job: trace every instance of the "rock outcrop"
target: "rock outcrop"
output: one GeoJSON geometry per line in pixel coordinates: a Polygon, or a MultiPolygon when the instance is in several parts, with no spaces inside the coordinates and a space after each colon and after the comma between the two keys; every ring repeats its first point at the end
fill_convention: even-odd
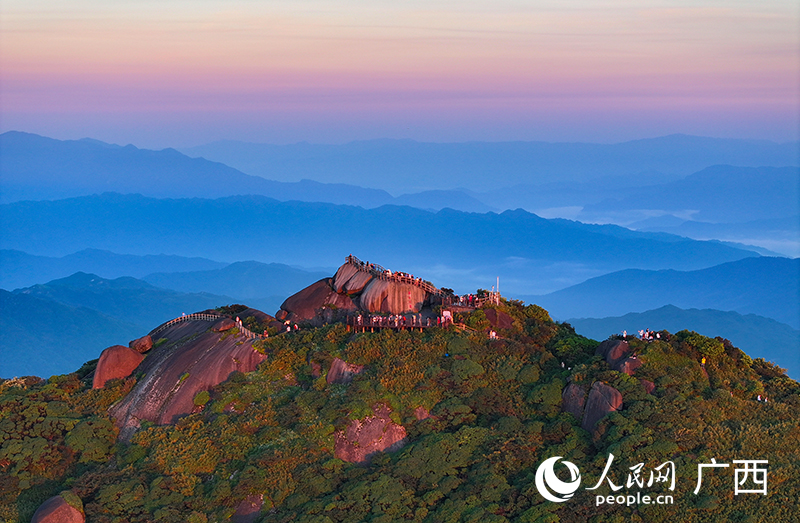
{"type": "Polygon", "coordinates": [[[382,312],[396,314],[408,311],[418,312],[422,307],[427,294],[423,289],[410,284],[383,280],[373,280],[363,291],[359,298],[360,308],[370,312],[382,312]]]}
{"type": "Polygon", "coordinates": [[[150,335],[146,335],[130,342],[129,343],[129,347],[138,352],[143,354],[150,350],[153,346],[153,341],[150,335]]]}
{"type": "MultiPolygon", "coordinates": [[[[140,422],[145,420],[160,424],[172,424],[180,417],[191,412],[195,408],[194,399],[199,392],[208,390],[227,379],[235,371],[251,372],[267,357],[253,348],[253,341],[241,335],[231,335],[231,331],[215,332],[212,328],[219,320],[194,320],[177,323],[159,333],[159,337],[167,340],[150,352],[136,372],[144,374],[128,395],[109,410],[120,429],[120,438],[126,440],[138,429],[140,422]]],[[[272,318],[258,310],[263,317],[272,318]]],[[[141,357],[137,352],[127,349],[141,357]]]]}
{"type": "Polygon", "coordinates": [[[631,375],[642,365],[642,362],[634,355],[627,341],[621,340],[606,340],[598,345],[595,354],[603,356],[611,369],[631,375]]]}
{"type": "Polygon", "coordinates": [[[418,421],[422,421],[433,417],[427,408],[419,406],[414,409],[414,415],[418,421]]]}
{"type": "Polygon", "coordinates": [[[75,494],[68,491],[48,499],[38,507],[31,520],[31,523],[85,523],[85,518],[81,501],[75,494]]]}
{"type": "Polygon", "coordinates": [[[106,349],[101,353],[93,378],[93,388],[98,389],[103,388],[108,380],[129,377],[139,365],[145,357],[142,354],[131,348],[120,345],[116,345],[106,349]]]}
{"type": "Polygon", "coordinates": [[[623,360],[616,365],[614,369],[632,376],[637,369],[642,366],[641,360],[636,357],[630,357],[623,360]]]}
{"type": "Polygon", "coordinates": [[[332,306],[339,310],[352,311],[359,310],[356,304],[348,295],[335,292],[332,278],[324,278],[286,299],[281,306],[281,310],[275,315],[278,320],[299,321],[313,320],[317,315],[319,310],[326,306],[332,306]]]}
{"type": "Polygon", "coordinates": [[[407,312],[418,312],[425,306],[431,303],[431,294],[416,280],[406,275],[401,278],[392,277],[388,271],[379,273],[372,272],[366,267],[347,262],[339,268],[333,278],[326,278],[313,284],[290,297],[281,305],[281,310],[275,315],[279,320],[298,321],[320,320],[323,307],[340,311],[354,311],[359,310],[376,313],[400,314],[407,312]]]}
{"type": "Polygon", "coordinates": [[[234,320],[226,317],[219,320],[211,327],[211,330],[215,332],[224,332],[233,328],[237,326],[234,320]]]}
{"type": "Polygon", "coordinates": [[[578,420],[582,420],[584,413],[584,409],[586,398],[586,390],[582,387],[571,382],[564,390],[562,394],[562,411],[571,413],[578,420]]]}
{"type": "Polygon", "coordinates": [[[614,388],[600,381],[593,383],[586,401],[582,423],[582,428],[590,432],[593,431],[597,423],[607,414],[621,409],[622,405],[622,396],[620,392],[614,388]]]}
{"type": "Polygon", "coordinates": [[[338,269],[333,279],[333,289],[339,294],[357,294],[361,293],[369,282],[374,278],[370,273],[360,270],[351,264],[346,263],[338,269]]]}
{"type": "Polygon", "coordinates": [[[231,516],[230,520],[234,523],[253,523],[259,519],[260,513],[263,506],[263,494],[253,494],[248,496],[238,504],[234,514],[231,516]]]}
{"type": "Polygon", "coordinates": [[[398,450],[405,445],[407,436],[406,429],[401,425],[394,423],[390,418],[390,409],[384,405],[380,405],[373,408],[374,415],[360,420],[354,420],[343,430],[335,433],[335,440],[334,453],[335,457],[353,463],[362,463],[368,461],[373,453],[380,452],[388,452],[398,450]]]}
{"type": "Polygon", "coordinates": [[[597,355],[601,355],[612,368],[618,363],[627,358],[631,351],[629,344],[623,340],[613,340],[609,339],[604,341],[597,346],[595,353],[597,355]]]}
{"type": "Polygon", "coordinates": [[[350,364],[344,361],[339,358],[335,358],[331,364],[331,367],[326,376],[326,380],[328,384],[338,383],[339,384],[347,383],[351,382],[354,376],[363,372],[364,366],[360,365],[350,364]]]}
{"type": "Polygon", "coordinates": [[[513,326],[513,318],[504,312],[489,308],[486,308],[484,312],[493,329],[511,329],[513,326]]]}
{"type": "Polygon", "coordinates": [[[655,384],[651,381],[643,379],[639,380],[645,390],[648,394],[652,394],[655,389],[655,384]]]}

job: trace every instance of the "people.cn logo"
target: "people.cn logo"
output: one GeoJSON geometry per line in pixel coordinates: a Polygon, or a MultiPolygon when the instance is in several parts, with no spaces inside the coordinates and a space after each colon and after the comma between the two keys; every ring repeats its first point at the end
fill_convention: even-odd
{"type": "Polygon", "coordinates": [[[555,463],[563,457],[555,456],[546,460],[538,467],[535,478],[535,484],[540,493],[545,499],[555,502],[564,502],[571,498],[579,487],[581,481],[580,472],[576,465],[570,462],[564,461],[563,463],[570,472],[571,478],[569,482],[561,481],[556,475],[554,469],[555,463]]]}

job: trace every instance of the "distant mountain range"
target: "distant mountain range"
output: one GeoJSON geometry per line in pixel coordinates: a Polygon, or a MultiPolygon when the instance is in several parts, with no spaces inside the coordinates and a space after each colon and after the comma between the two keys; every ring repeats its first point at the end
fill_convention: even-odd
{"type": "Polygon", "coordinates": [[[0,289],[0,379],[28,375],[47,376],[72,372],[89,360],[96,359],[100,351],[113,344],[124,344],[146,333],[143,328],[86,307],[72,306],[46,298],[40,298],[26,294],[16,294],[0,289]]]}
{"type": "Polygon", "coordinates": [[[745,259],[695,271],[661,270],[657,271],[629,269],[590,279],[582,283],[542,296],[526,296],[522,298],[543,306],[556,318],[592,318],[622,315],[631,312],[643,312],[669,304],[682,308],[708,308],[764,316],[800,329],[800,259],[760,257],[745,259]]]}
{"type": "MultiPolygon", "coordinates": [[[[777,252],[784,256],[800,257],[800,214],[782,218],[754,220],[746,222],[726,223],[718,223],[700,222],[692,220],[685,221],[669,215],[648,219],[628,225],[629,228],[646,232],[663,232],[702,240],[712,238],[728,242],[734,242],[746,245],[750,248],[758,247],[777,252]]],[[[764,254],[770,254],[763,251],[758,251],[764,254]]]]}
{"type": "Polygon", "coordinates": [[[615,223],[636,217],[638,213],[653,215],[653,211],[702,222],[718,223],[776,219],[797,216],[800,211],[800,167],[735,167],[728,165],[715,165],[694,173],[682,179],[660,184],[628,189],[615,197],[585,205],[578,218],[585,221],[594,221],[598,219],[615,223]]]}
{"type": "Polygon", "coordinates": [[[189,293],[209,292],[215,294],[232,296],[238,301],[250,305],[270,314],[274,314],[286,298],[316,281],[330,276],[330,272],[306,271],[275,263],[266,264],[253,261],[234,263],[220,269],[200,271],[155,273],[144,277],[144,280],[158,287],[189,293]]]}
{"type": "Polygon", "coordinates": [[[382,189],[394,194],[458,187],[481,192],[522,184],[539,184],[557,181],[583,181],[606,177],[628,176],[651,172],[661,173],[661,181],[683,177],[712,165],[725,164],[744,166],[800,166],[797,142],[782,144],[765,141],[708,138],[683,135],[671,135],[616,144],[512,142],[423,143],[410,140],[371,140],[338,145],[303,144],[277,145],[224,141],[181,150],[186,154],[224,163],[249,174],[284,181],[295,181],[308,178],[327,183],[348,183],[382,189]]]}
{"type": "Polygon", "coordinates": [[[117,278],[123,276],[141,278],[149,274],[157,272],[201,271],[224,268],[227,264],[197,257],[191,258],[181,256],[158,254],[136,255],[122,254],[96,249],[87,249],[60,257],[32,255],[21,251],[4,249],[0,251],[0,288],[11,290],[66,277],[77,272],[93,273],[106,278],[117,278]]]}
{"type": "Polygon", "coordinates": [[[129,277],[123,277],[110,280],[91,274],[79,272],[68,277],[10,292],[0,289],[0,377],[5,378],[28,374],[46,376],[68,372],[75,369],[87,360],[96,358],[103,349],[114,344],[127,344],[130,340],[144,335],[163,322],[181,315],[236,302],[233,298],[205,293],[184,293],[156,287],[144,281],[129,277]]]}
{"type": "Polygon", "coordinates": [[[80,272],[68,277],[14,291],[13,295],[22,295],[55,302],[72,307],[83,307],[93,309],[147,331],[164,322],[180,315],[236,302],[234,298],[206,293],[184,293],[156,287],[144,281],[129,277],[123,277],[110,280],[91,274],[80,272]]]}
{"type": "Polygon", "coordinates": [[[679,232],[696,239],[714,238],[746,244],[753,243],[766,250],[794,256],[800,254],[800,150],[797,143],[781,145],[762,141],[726,140],[677,135],[612,145],[588,144],[551,144],[538,142],[439,144],[384,140],[329,146],[302,144],[278,146],[224,142],[185,151],[190,154],[225,161],[228,165],[201,157],[192,158],[173,149],[154,151],[110,144],[90,139],[62,141],[18,131],[0,134],[0,202],[66,198],[107,192],[136,193],[159,198],[214,198],[237,195],[262,195],[281,201],[320,202],[360,206],[369,209],[387,205],[404,205],[434,211],[446,208],[479,213],[521,208],[545,217],[561,217],[596,223],[636,224],[633,228],[679,232]],[[736,226],[746,223],[747,235],[736,226]]]}
{"type": "MultiPolygon", "coordinates": [[[[191,158],[173,149],[157,151],[142,149],[129,145],[124,147],[89,139],[61,141],[28,133],[11,131],[0,135],[2,158],[0,162],[0,201],[5,203],[24,200],[42,200],[81,196],[105,192],[136,193],[162,198],[179,197],[214,197],[251,194],[268,196],[283,201],[292,200],[357,205],[367,208],[398,202],[387,191],[340,183],[323,183],[307,179],[289,182],[281,182],[249,175],[223,164],[201,158],[191,158]]],[[[437,210],[447,206],[482,213],[493,209],[461,191],[447,190],[429,192],[405,198],[399,201],[437,210]]]]}
{"type": "Polygon", "coordinates": [[[521,294],[539,294],[567,286],[604,273],[627,268],[693,270],[756,255],[752,252],[711,242],[700,242],[661,233],[641,233],[610,225],[589,225],[566,220],[548,220],[521,210],[482,214],[460,212],[447,209],[435,213],[407,207],[385,206],[375,209],[316,203],[280,202],[256,195],[214,199],[156,199],[133,195],[106,194],[47,202],[22,202],[0,205],[0,212],[6,224],[0,247],[54,257],[89,248],[136,254],[166,253],[189,257],[213,257],[220,261],[259,260],[315,266],[338,266],[345,255],[352,253],[394,269],[427,274],[440,284],[468,291],[473,286],[490,287],[499,275],[507,289],[515,289],[521,294]]]}
{"type": "Polygon", "coordinates": [[[709,309],[691,309],[685,310],[671,305],[667,305],[658,309],[637,313],[630,313],[620,317],[568,319],[578,333],[593,339],[602,340],[613,334],[619,334],[626,330],[629,335],[638,335],[639,330],[666,330],[673,333],[683,330],[692,330],[707,336],[722,336],[754,358],[760,357],[773,362],[788,370],[788,374],[793,377],[800,377],[800,331],[780,322],[753,314],[742,315],[735,312],[726,312],[709,309]]]}
{"type": "Polygon", "coordinates": [[[257,299],[268,297],[282,296],[281,300],[312,282],[329,275],[329,271],[308,271],[276,263],[266,264],[253,261],[238,262],[231,264],[196,257],[192,258],[174,255],[144,255],[120,254],[98,249],[86,249],[61,257],[37,256],[14,250],[0,250],[0,288],[12,290],[67,277],[77,272],[91,273],[106,279],[112,279],[127,276],[138,278],[159,287],[185,292],[208,292],[221,295],[228,294],[240,299],[257,299]]]}
{"type": "MultiPolygon", "coordinates": [[[[145,278],[151,282],[129,277],[109,279],[82,272],[63,278],[9,292],[0,288],[0,378],[30,374],[47,376],[73,370],[111,344],[125,344],[131,339],[142,336],[163,322],[183,314],[234,303],[245,303],[270,313],[276,312],[286,297],[329,274],[304,271],[280,264],[264,264],[256,262],[239,262],[215,270],[151,274],[145,278]]],[[[101,259],[122,259],[136,262],[137,256],[123,256],[97,251],[80,253],[96,264],[91,254],[99,254],[101,259]]],[[[174,262],[172,258],[153,257],[139,261],[163,261],[174,262]]]]}

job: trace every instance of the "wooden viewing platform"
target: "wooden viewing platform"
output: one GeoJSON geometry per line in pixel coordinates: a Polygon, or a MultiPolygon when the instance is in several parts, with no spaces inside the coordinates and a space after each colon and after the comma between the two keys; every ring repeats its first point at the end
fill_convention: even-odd
{"type": "Polygon", "coordinates": [[[372,332],[383,329],[391,329],[397,331],[406,330],[413,331],[418,330],[421,332],[427,328],[439,326],[432,318],[421,319],[417,316],[412,316],[413,320],[402,315],[389,317],[385,316],[367,315],[355,316],[349,315],[346,320],[347,330],[357,332],[372,332]]]}

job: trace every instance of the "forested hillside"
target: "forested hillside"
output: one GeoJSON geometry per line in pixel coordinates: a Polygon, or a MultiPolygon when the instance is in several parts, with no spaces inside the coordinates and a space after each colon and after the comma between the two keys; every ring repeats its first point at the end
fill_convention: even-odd
{"type": "MultiPolygon", "coordinates": [[[[194,411],[170,425],[157,426],[147,421],[127,440],[118,440],[118,429],[106,411],[145,377],[138,373],[92,390],[89,383],[96,363],[90,362],[75,373],[40,381],[34,378],[0,382],[0,519],[26,522],[44,500],[65,490],[64,498],[94,522],[213,521],[325,522],[344,521],[418,521],[563,522],[673,521],[677,512],[683,521],[789,521],[798,517],[800,385],[763,360],[753,360],[727,342],[686,331],[659,334],[653,341],[608,342],[601,346],[576,334],[565,324],[554,323],[543,309],[513,301],[456,316],[453,328],[352,333],[342,324],[304,329],[253,343],[267,358],[254,372],[236,373],[220,385],[196,395],[194,411]],[[611,453],[615,458],[606,479],[624,485],[631,467],[643,462],[645,474],[666,461],[675,463],[675,488],[626,486],[624,493],[672,494],[674,505],[596,505],[596,495],[614,495],[605,480],[597,492],[586,489],[599,481],[611,453]],[[576,465],[582,474],[581,489],[564,504],[544,500],[534,483],[538,465],[556,455],[576,465]],[[733,468],[707,471],[699,494],[694,494],[698,464],[719,461],[768,460],[768,494],[734,494],[733,468]],[[405,435],[392,449],[349,462],[358,449],[348,431],[377,424],[405,435]],[[593,402],[595,388],[621,400],[607,409],[593,402]],[[357,369],[346,380],[332,376],[338,358],[357,369]],[[623,366],[606,349],[625,345],[623,366]],[[485,335],[496,329],[497,340],[485,335]]],[[[240,336],[235,328],[224,336],[240,336]]]]}

